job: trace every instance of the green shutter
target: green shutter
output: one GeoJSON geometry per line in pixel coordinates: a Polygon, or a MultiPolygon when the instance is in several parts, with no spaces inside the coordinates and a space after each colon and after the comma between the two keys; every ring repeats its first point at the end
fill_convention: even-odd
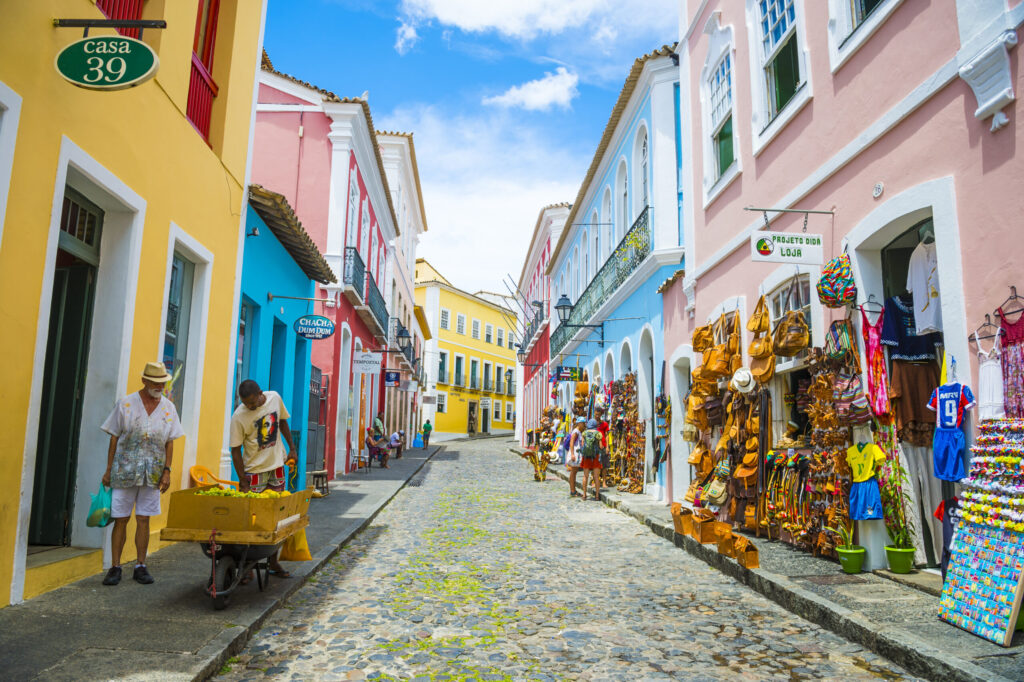
{"type": "Polygon", "coordinates": [[[794,32],[776,55],[771,65],[770,69],[773,80],[775,100],[774,105],[774,114],[780,112],[793,97],[799,85],[799,72],[797,42],[794,32]]]}
{"type": "Polygon", "coordinates": [[[734,161],[733,148],[732,119],[730,115],[723,124],[715,138],[716,153],[718,165],[718,177],[720,177],[734,161]]]}

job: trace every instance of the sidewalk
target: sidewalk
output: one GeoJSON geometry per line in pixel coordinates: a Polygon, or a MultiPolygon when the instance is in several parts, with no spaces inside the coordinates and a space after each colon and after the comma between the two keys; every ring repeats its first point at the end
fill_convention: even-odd
{"type": "MultiPolygon", "coordinates": [[[[813,556],[784,543],[749,536],[760,552],[760,569],[749,570],[717,552],[716,545],[702,545],[689,537],[676,535],[668,506],[643,495],[634,495],[606,489],[600,497],[605,504],[632,516],[659,535],[796,614],[849,639],[901,665],[911,673],[928,679],[1009,681],[1024,679],[1024,633],[1016,633],[1011,647],[1005,649],[938,619],[938,599],[942,579],[931,574],[917,571],[904,577],[882,571],[847,576],[836,562],[813,556]]],[[[550,465],[549,472],[564,480],[569,477],[563,465],[550,465]]],[[[511,451],[518,454],[520,449],[512,446],[511,451]]]]}
{"type": "Polygon", "coordinates": [[[392,459],[388,470],[375,467],[330,483],[331,495],[311,501],[307,537],[313,561],[285,564],[295,577],[285,580],[271,578],[268,589],[260,593],[255,582],[233,594],[227,610],[213,611],[211,598],[203,592],[211,563],[193,543],[180,543],[155,553],[148,563],[157,583],[145,587],[131,580],[131,566],[126,566],[124,580],[116,587],[101,586],[102,573],[50,592],[25,603],[0,609],[0,678],[60,680],[155,679],[185,680],[204,679],[218,672],[227,659],[242,648],[256,628],[374,517],[441,448],[433,445],[430,450],[408,449],[400,460],[392,459]]]}

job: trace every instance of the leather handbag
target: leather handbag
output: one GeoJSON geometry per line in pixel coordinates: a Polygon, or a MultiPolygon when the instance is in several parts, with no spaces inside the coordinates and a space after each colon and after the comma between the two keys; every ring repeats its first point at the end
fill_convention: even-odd
{"type": "Polygon", "coordinates": [[[765,335],[755,337],[751,342],[748,348],[748,353],[753,359],[770,357],[773,353],[771,336],[765,335]]]}
{"type": "MultiPolygon", "coordinates": [[[[723,342],[716,345],[704,354],[704,365],[707,373],[717,378],[722,378],[729,375],[731,359],[731,354],[729,351],[729,340],[728,338],[723,342]]],[[[725,329],[726,321],[724,313],[716,324],[715,328],[719,334],[725,335],[725,329]]]]}
{"type": "Polygon", "coordinates": [[[776,356],[793,357],[808,346],[810,339],[809,329],[801,309],[804,305],[799,301],[800,289],[798,278],[794,277],[792,281],[792,285],[786,296],[784,308],[788,308],[790,300],[795,292],[797,300],[794,310],[788,310],[778,322],[773,335],[773,351],[776,356]]]}
{"type": "Polygon", "coordinates": [[[708,324],[696,328],[692,335],[692,347],[695,352],[702,352],[710,348],[714,345],[714,335],[712,325],[708,324]]]}
{"type": "Polygon", "coordinates": [[[758,383],[763,385],[773,378],[775,373],[776,359],[774,355],[769,355],[765,357],[754,358],[751,362],[751,374],[758,383]]]}
{"type": "Polygon", "coordinates": [[[724,413],[722,401],[719,397],[713,397],[705,400],[703,407],[709,426],[717,426],[722,425],[724,413]]]}
{"type": "Polygon", "coordinates": [[[747,329],[755,334],[764,334],[769,332],[770,320],[767,304],[764,296],[762,294],[759,298],[752,315],[747,324],[747,329]]]}
{"type": "Polygon", "coordinates": [[[688,458],[688,463],[691,465],[699,465],[706,449],[703,443],[697,443],[695,447],[692,449],[688,458]]]}

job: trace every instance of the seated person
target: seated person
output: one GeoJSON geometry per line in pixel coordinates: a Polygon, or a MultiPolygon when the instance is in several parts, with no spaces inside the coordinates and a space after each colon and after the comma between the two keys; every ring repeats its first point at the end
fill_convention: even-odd
{"type": "Polygon", "coordinates": [[[382,437],[378,438],[375,436],[372,428],[368,426],[366,438],[364,442],[368,450],[368,459],[371,466],[374,458],[380,459],[382,468],[390,468],[387,463],[389,457],[387,441],[382,437]]]}

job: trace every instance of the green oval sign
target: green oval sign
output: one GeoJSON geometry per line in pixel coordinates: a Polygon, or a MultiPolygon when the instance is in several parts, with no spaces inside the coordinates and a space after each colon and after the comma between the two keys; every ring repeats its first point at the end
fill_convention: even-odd
{"type": "Polygon", "coordinates": [[[159,62],[157,55],[148,45],[139,40],[118,35],[89,37],[77,41],[65,47],[57,56],[55,62],[56,69],[66,80],[79,87],[101,90],[114,90],[132,87],[152,77],[158,68],[159,62]]]}

